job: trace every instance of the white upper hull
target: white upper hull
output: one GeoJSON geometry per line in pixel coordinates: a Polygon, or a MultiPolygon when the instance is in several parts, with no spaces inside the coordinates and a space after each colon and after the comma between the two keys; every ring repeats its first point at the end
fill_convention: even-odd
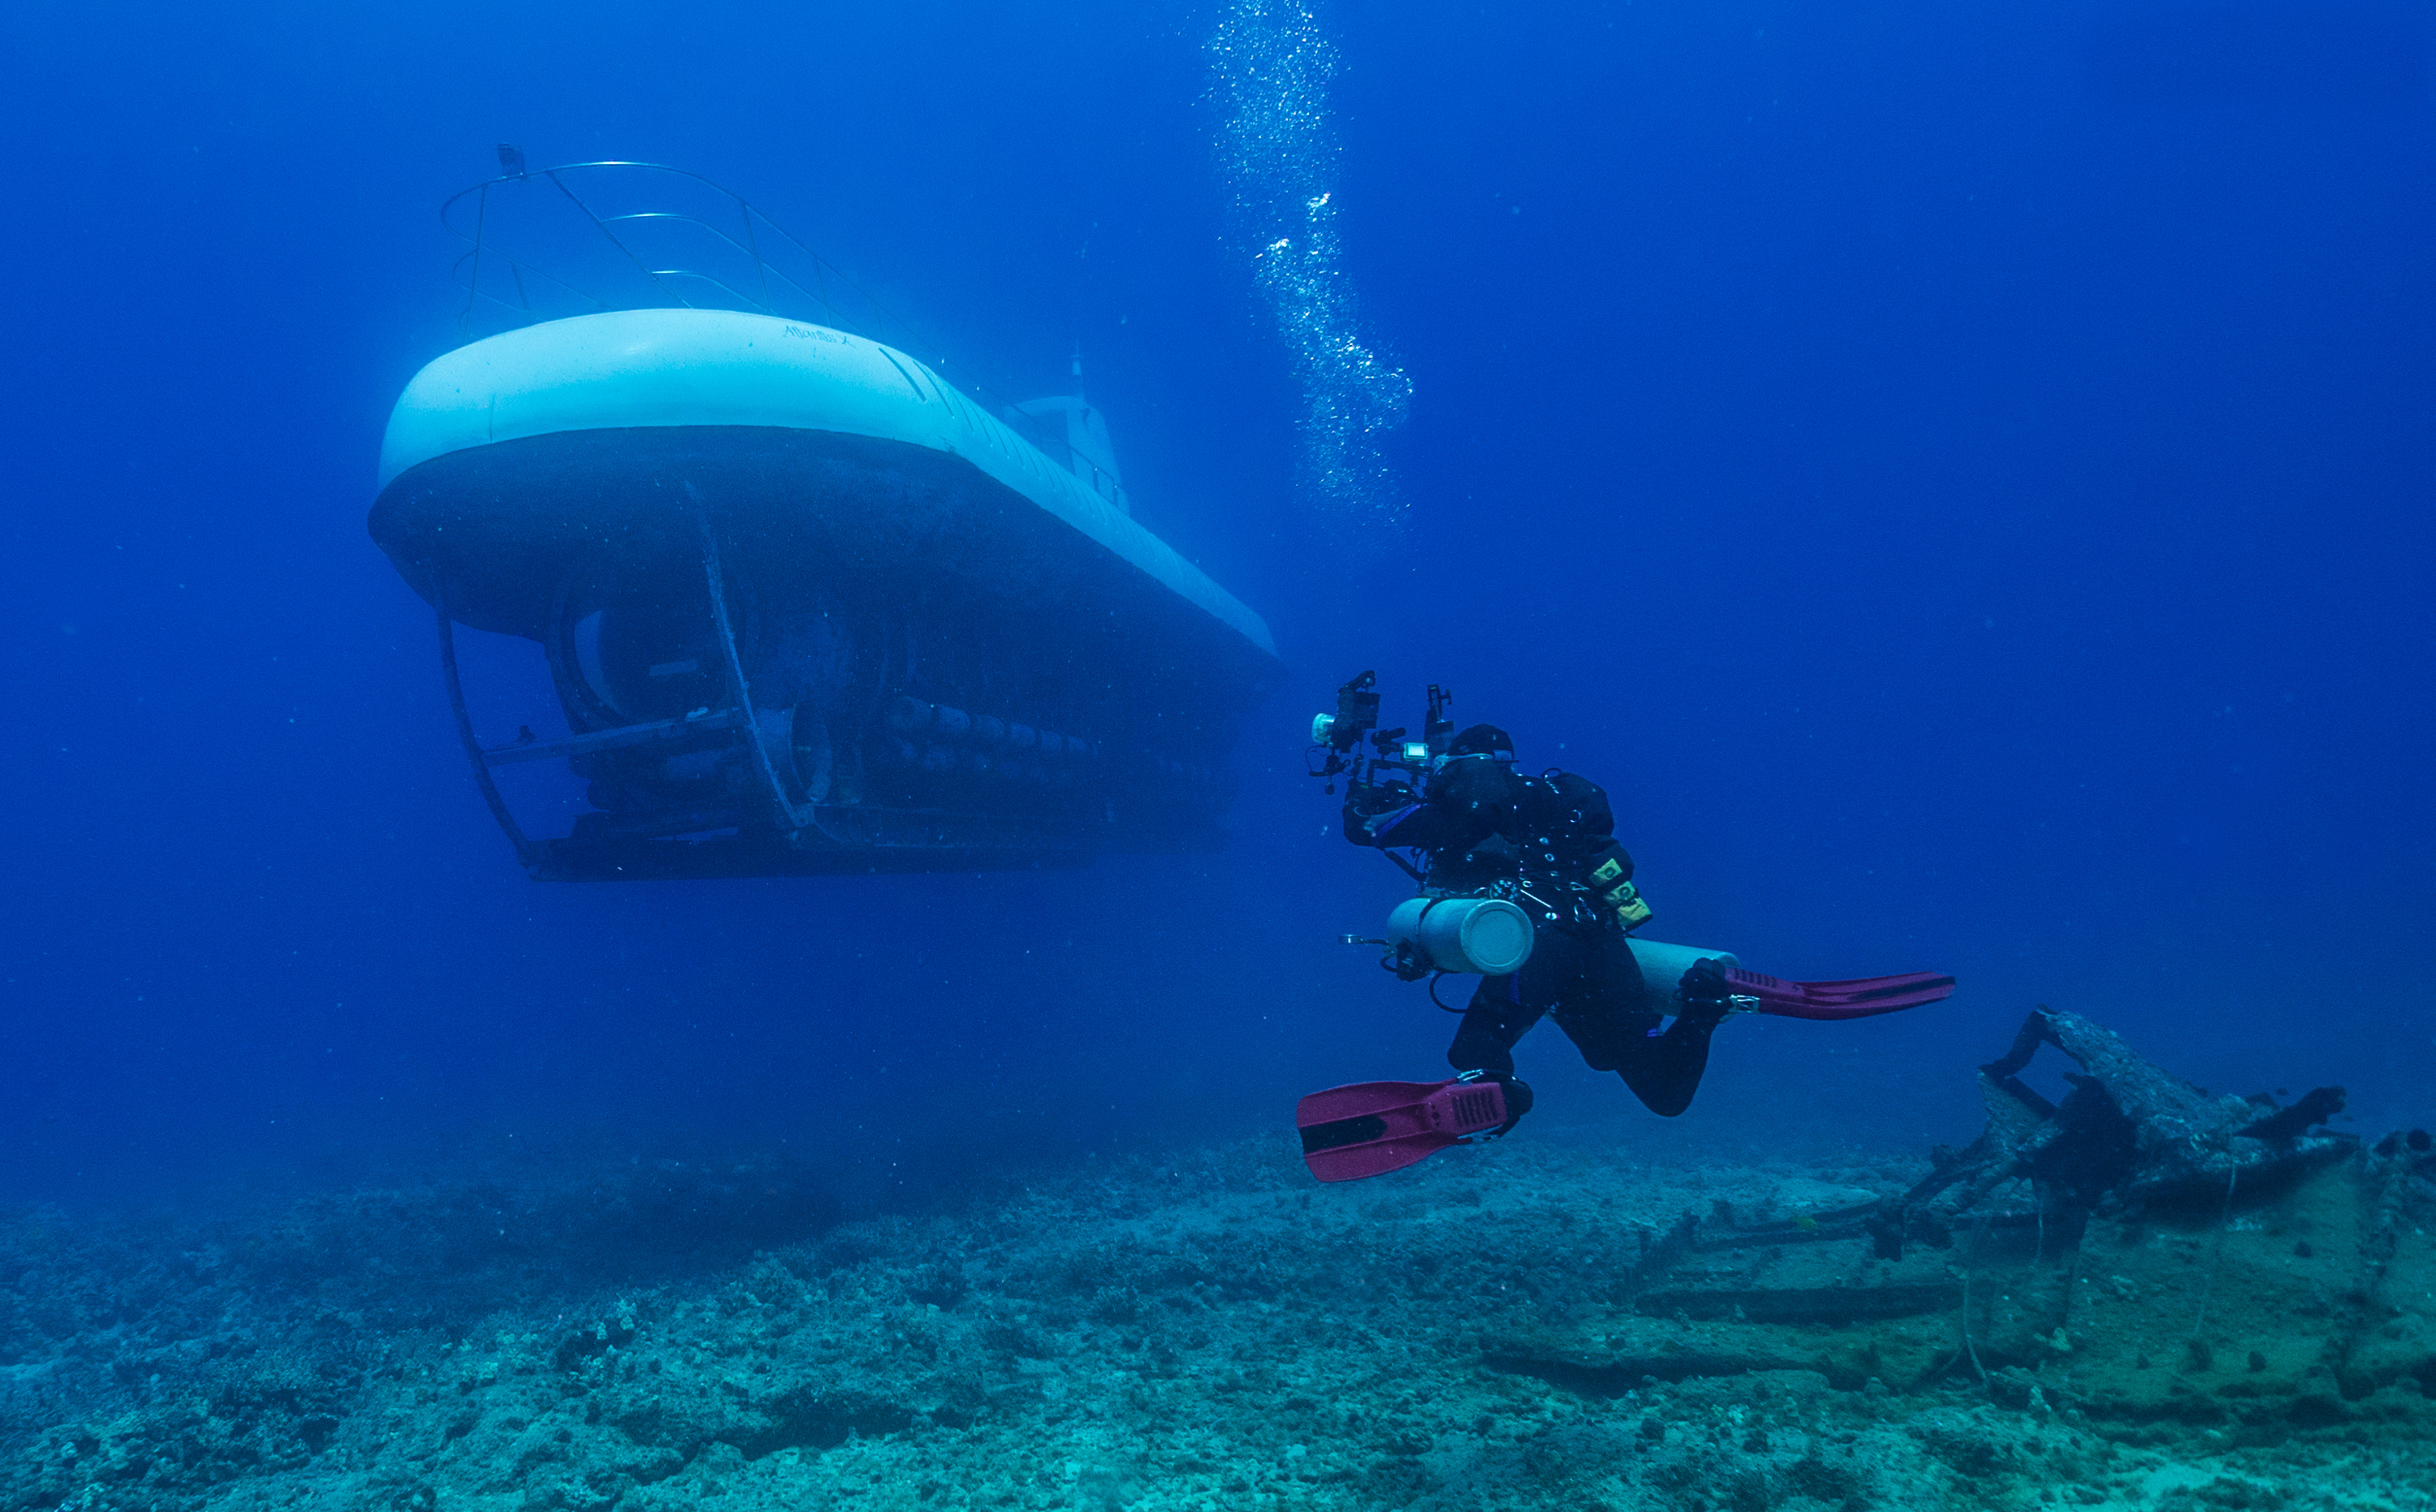
{"type": "Polygon", "coordinates": [[[454,350],[426,366],[410,381],[390,418],[381,454],[380,486],[435,458],[498,443],[566,432],[638,427],[762,426],[839,433],[902,443],[959,458],[1192,602],[1274,656],[1265,622],[1174,550],[913,357],[865,339],[802,322],[721,310],[642,309],[583,316],[518,329],[454,350]]]}

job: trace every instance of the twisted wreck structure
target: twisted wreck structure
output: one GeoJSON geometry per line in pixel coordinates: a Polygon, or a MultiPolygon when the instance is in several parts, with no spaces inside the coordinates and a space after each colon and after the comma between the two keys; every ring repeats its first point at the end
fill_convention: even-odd
{"type": "Polygon", "coordinates": [[[2342,1107],[2341,1089],[2323,1086],[2291,1103],[2209,1094],[2145,1061],[2113,1032],[2080,1016],[2042,1008],[2027,1020],[2010,1053],[1978,1070],[1989,1125],[1968,1148],[1940,1151],[1927,1176],[1875,1199],[1785,1211],[1781,1204],[1687,1212],[1616,1274],[1607,1307],[1488,1342],[1490,1365],[1610,1396],[1655,1382],[1773,1371],[1816,1372],[1836,1388],[1907,1391],[1956,1381],[2017,1407],[2085,1413],[2089,1418],[2289,1433],[2354,1423],[2419,1434],[2436,1421],[2436,1139],[2416,1129],[2370,1144],[2318,1126],[2342,1107]],[[2018,1080],[2033,1054],[2050,1046],[2075,1062],[2066,1097],[2051,1104],[2018,1080]]]}

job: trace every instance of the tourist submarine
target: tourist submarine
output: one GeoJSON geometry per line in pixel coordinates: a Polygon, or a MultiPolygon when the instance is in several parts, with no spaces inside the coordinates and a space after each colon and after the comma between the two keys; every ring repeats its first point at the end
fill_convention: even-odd
{"type": "Polygon", "coordinates": [[[1103,853],[1217,845],[1231,787],[1224,763],[1245,714],[1281,677],[1264,621],[1131,517],[1099,411],[1070,395],[991,410],[910,355],[850,331],[747,309],[656,307],[601,311],[511,329],[440,356],[409,382],[387,424],[369,532],[437,618],[444,682],[477,784],[526,868],[538,879],[635,879],[1073,865],[1103,853]],[[456,656],[460,625],[536,643],[567,727],[564,738],[475,729],[456,656]],[[563,836],[531,834],[499,789],[500,767],[563,761],[582,782],[586,805],[563,836]]]}

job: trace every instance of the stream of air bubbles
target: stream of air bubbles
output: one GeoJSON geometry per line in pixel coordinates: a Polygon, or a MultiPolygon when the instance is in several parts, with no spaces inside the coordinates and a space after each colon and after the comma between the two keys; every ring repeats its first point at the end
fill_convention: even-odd
{"type": "Polygon", "coordinates": [[[1220,111],[1219,165],[1230,191],[1230,234],[1250,263],[1256,288],[1288,351],[1301,396],[1299,483],[1305,498],[1334,524],[1356,527],[1401,523],[1403,504],[1382,449],[1382,438],[1406,416],[1412,383],[1365,339],[1354,284],[1343,266],[1332,182],[1341,150],[1328,118],[1327,89],[1337,60],[1311,5],[1299,0],[1232,0],[1210,43],[1214,97],[1220,111]]]}

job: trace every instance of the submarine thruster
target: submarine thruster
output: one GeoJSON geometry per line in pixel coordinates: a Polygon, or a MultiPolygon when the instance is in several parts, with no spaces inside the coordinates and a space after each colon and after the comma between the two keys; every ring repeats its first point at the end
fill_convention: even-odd
{"type": "Polygon", "coordinates": [[[542,879],[687,878],[1075,864],[1102,851],[1213,846],[1232,786],[1220,765],[1248,707],[1279,681],[1279,665],[1263,621],[1129,516],[1096,413],[1071,399],[986,408],[910,355],[853,331],[774,312],[683,305],[606,310],[514,328],[446,353],[411,379],[388,423],[370,533],[436,614],[444,681],[478,783],[526,867],[542,879]],[[469,716],[454,647],[457,625],[538,642],[569,734],[486,746],[469,716]],[[558,838],[528,836],[501,794],[493,769],[527,761],[565,761],[583,782],[588,808],[558,838]],[[1023,433],[1047,424],[1073,439],[1060,459],[1023,433]]]}

